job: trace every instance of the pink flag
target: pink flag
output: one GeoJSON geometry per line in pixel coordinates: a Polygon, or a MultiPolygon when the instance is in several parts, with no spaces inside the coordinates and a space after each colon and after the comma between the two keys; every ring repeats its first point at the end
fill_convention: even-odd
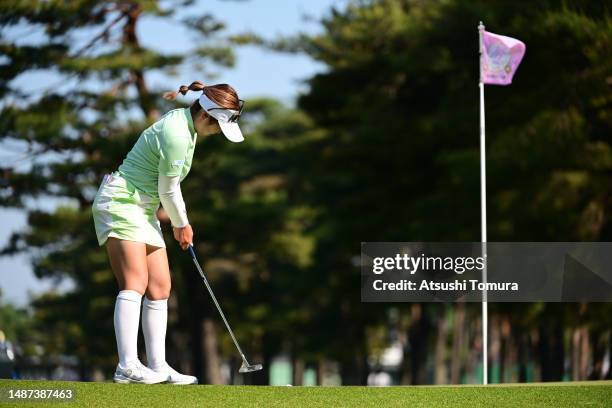
{"type": "Polygon", "coordinates": [[[481,79],[484,84],[507,85],[511,83],[513,76],[521,61],[525,52],[525,44],[519,40],[509,37],[491,33],[483,30],[483,46],[481,62],[481,79]]]}

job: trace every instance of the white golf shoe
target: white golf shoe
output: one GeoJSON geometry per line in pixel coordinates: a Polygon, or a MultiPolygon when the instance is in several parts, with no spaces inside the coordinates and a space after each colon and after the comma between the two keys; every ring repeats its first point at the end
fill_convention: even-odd
{"type": "Polygon", "coordinates": [[[138,360],[136,360],[129,363],[124,367],[118,364],[113,379],[117,383],[128,383],[151,384],[161,383],[166,381],[167,377],[166,375],[153,371],[147,367],[138,360]]]}
{"type": "Polygon", "coordinates": [[[162,366],[152,369],[156,372],[165,376],[166,381],[168,384],[183,385],[198,384],[198,379],[194,376],[187,375],[181,374],[168,365],[169,364],[165,362],[162,366]]]}

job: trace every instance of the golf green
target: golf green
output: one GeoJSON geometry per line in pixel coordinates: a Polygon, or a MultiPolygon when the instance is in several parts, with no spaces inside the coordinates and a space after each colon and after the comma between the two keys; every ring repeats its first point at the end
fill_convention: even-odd
{"type": "Polygon", "coordinates": [[[0,380],[1,401],[0,406],[28,406],[43,407],[47,406],[110,407],[281,407],[470,407],[478,406],[513,407],[597,407],[612,406],[612,381],[553,383],[540,383],[480,386],[472,385],[450,386],[340,387],[284,387],[262,386],[222,386],[202,385],[196,386],[148,385],[46,381],[0,380]],[[73,401],[18,401],[8,399],[8,389],[72,389],[75,395],[73,401]]]}

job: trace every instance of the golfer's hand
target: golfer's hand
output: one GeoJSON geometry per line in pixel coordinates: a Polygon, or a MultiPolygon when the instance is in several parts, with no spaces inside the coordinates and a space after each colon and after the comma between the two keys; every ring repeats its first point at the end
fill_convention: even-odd
{"type": "Polygon", "coordinates": [[[173,227],[173,231],[174,237],[179,243],[182,249],[185,250],[193,243],[193,231],[191,225],[187,224],[186,226],[180,228],[176,227],[173,227]]]}

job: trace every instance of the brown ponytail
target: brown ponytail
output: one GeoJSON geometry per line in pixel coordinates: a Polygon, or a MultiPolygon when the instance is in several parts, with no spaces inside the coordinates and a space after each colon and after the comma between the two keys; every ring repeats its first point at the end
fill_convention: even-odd
{"type": "Polygon", "coordinates": [[[189,86],[183,85],[180,86],[178,91],[172,92],[168,92],[164,93],[163,97],[168,100],[173,100],[177,97],[178,93],[182,93],[180,94],[185,95],[189,90],[196,91],[202,91],[202,90],[207,87],[200,81],[193,81],[189,86]]]}
{"type": "MultiPolygon", "coordinates": [[[[240,105],[238,96],[234,88],[227,84],[219,84],[208,86],[204,85],[204,83],[200,81],[194,81],[189,86],[181,85],[177,91],[164,93],[163,97],[168,100],[174,100],[180,92],[184,96],[189,91],[201,91],[210,99],[222,107],[227,109],[238,110],[240,105]]],[[[192,106],[199,110],[199,104],[196,100],[192,106]]]]}

